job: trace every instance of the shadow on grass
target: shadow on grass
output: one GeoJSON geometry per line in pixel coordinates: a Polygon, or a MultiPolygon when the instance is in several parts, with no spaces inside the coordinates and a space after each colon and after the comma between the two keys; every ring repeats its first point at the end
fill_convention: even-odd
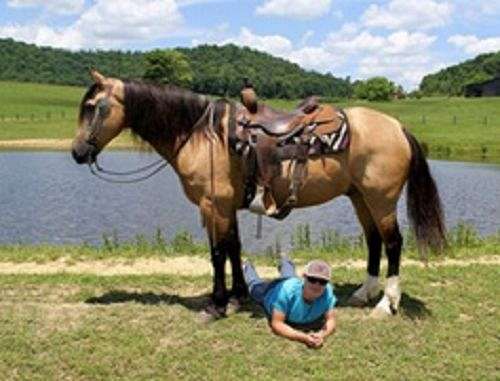
{"type": "Polygon", "coordinates": [[[158,294],[151,292],[133,292],[118,290],[114,290],[107,292],[101,296],[88,298],[84,303],[93,304],[109,305],[111,304],[135,302],[147,305],[157,305],[162,304],[173,305],[178,304],[194,311],[202,311],[206,306],[210,299],[210,294],[206,294],[184,297],[178,295],[162,293],[163,294],[158,294]]]}
{"type": "MultiPolygon", "coordinates": [[[[432,315],[431,311],[426,306],[422,300],[413,297],[404,292],[403,291],[401,298],[399,312],[402,316],[410,318],[411,320],[424,319],[432,315]]],[[[358,284],[344,283],[346,284],[335,284],[335,293],[338,299],[337,308],[353,307],[347,303],[350,296],[362,285],[358,284]]],[[[379,296],[370,302],[367,307],[374,308],[384,293],[380,292],[379,296]]]]}
{"type": "MultiPolygon", "coordinates": [[[[165,294],[167,293],[158,294],[151,292],[133,292],[118,290],[112,290],[100,296],[88,298],[84,303],[93,304],[106,305],[122,303],[128,303],[133,302],[148,305],[158,305],[162,304],[173,305],[181,305],[192,311],[199,312],[203,311],[210,301],[212,294],[204,294],[186,297],[173,294],[165,294]]],[[[250,313],[252,318],[262,318],[267,317],[261,307],[247,298],[239,307],[238,312],[245,312],[250,313]]]]}
{"type": "MultiPolygon", "coordinates": [[[[133,292],[118,290],[112,290],[100,296],[88,298],[85,302],[89,304],[95,304],[108,305],[112,304],[133,302],[148,305],[157,305],[161,304],[174,305],[181,305],[190,310],[200,312],[206,307],[210,300],[210,293],[192,296],[182,296],[164,293],[158,294],[151,292],[133,292]]],[[[426,306],[424,302],[403,292],[400,304],[400,314],[413,320],[418,319],[423,319],[431,316],[431,312],[426,306]]],[[[356,284],[344,283],[346,284],[336,284],[334,289],[338,300],[337,308],[353,307],[348,304],[348,300],[351,295],[360,285],[356,284]]],[[[250,313],[252,318],[265,318],[266,316],[262,307],[248,299],[239,307],[238,312],[245,312],[250,313]]],[[[377,298],[367,306],[373,308],[380,298],[377,298]]]]}

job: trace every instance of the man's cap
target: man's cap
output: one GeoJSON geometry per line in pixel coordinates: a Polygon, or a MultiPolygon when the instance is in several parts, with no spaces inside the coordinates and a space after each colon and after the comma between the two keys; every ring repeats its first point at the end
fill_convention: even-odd
{"type": "Polygon", "coordinates": [[[304,273],[305,276],[313,277],[322,279],[330,281],[331,275],[331,269],[329,265],[325,261],[319,260],[313,260],[308,263],[305,268],[304,273]]]}

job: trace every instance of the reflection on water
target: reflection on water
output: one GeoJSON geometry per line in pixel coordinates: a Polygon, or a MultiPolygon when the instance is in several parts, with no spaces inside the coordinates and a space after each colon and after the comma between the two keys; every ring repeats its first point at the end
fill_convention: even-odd
{"type": "MultiPolygon", "coordinates": [[[[141,233],[151,237],[160,227],[169,237],[181,229],[188,230],[199,239],[205,239],[197,208],[188,202],[172,169],[168,168],[145,182],[127,185],[105,183],[91,175],[86,166],[77,166],[68,153],[42,152],[0,152],[0,243],[100,243],[103,234],[116,232],[120,240],[130,239],[141,233]]],[[[496,232],[500,225],[500,166],[432,161],[431,169],[439,188],[446,214],[447,227],[451,227],[462,221],[472,224],[482,235],[496,232]]],[[[343,234],[356,235],[361,231],[349,201],[346,197],[340,197],[324,205],[295,211],[284,221],[280,222],[265,218],[263,224],[264,237],[260,240],[255,239],[256,217],[245,211],[239,212],[240,228],[244,249],[248,251],[260,251],[273,244],[278,236],[284,248],[288,245],[293,227],[300,223],[309,223],[313,234],[318,234],[324,229],[334,229],[343,234]]],[[[150,163],[157,158],[154,154],[123,152],[102,153],[102,165],[118,170],[126,170],[150,163]]],[[[402,229],[408,228],[404,196],[400,201],[398,212],[402,229]]]]}

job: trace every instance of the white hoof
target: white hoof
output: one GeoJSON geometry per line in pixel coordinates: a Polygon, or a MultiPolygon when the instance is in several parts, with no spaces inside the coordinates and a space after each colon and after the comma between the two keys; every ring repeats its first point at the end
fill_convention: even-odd
{"type": "Polygon", "coordinates": [[[390,314],[392,313],[388,313],[385,309],[377,307],[376,307],[372,310],[370,314],[370,318],[374,319],[379,320],[385,319],[393,315],[390,314]]]}
{"type": "Polygon", "coordinates": [[[369,303],[367,299],[360,298],[357,296],[353,294],[348,300],[348,305],[355,307],[362,307],[369,303]]]}
{"type": "Polygon", "coordinates": [[[378,318],[397,314],[401,297],[401,292],[399,284],[399,276],[393,276],[388,278],[384,293],[384,295],[380,301],[379,301],[371,315],[373,317],[378,318]]]}
{"type": "Polygon", "coordinates": [[[392,315],[393,314],[390,303],[389,298],[385,294],[382,298],[371,313],[370,316],[378,319],[387,317],[392,315]]]}
{"type": "Polygon", "coordinates": [[[361,287],[356,290],[348,300],[348,304],[354,306],[363,306],[367,304],[371,300],[377,297],[379,293],[379,288],[378,277],[368,275],[367,278],[361,287]]]}

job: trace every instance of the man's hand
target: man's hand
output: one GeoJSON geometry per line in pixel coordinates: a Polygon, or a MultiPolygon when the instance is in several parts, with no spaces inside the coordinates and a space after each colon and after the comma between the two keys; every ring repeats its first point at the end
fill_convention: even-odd
{"type": "Polygon", "coordinates": [[[333,310],[328,311],[325,315],[326,322],[324,328],[318,332],[306,333],[297,330],[289,326],[285,321],[285,316],[281,311],[274,310],[271,319],[270,325],[274,333],[280,336],[293,340],[301,342],[311,348],[315,348],[316,349],[322,347],[326,337],[334,331],[336,325],[335,322],[335,311],[333,310]]]}
{"type": "Polygon", "coordinates": [[[323,344],[324,340],[323,335],[319,332],[315,333],[311,333],[306,335],[306,338],[305,343],[308,347],[313,348],[320,348],[323,344]]]}

